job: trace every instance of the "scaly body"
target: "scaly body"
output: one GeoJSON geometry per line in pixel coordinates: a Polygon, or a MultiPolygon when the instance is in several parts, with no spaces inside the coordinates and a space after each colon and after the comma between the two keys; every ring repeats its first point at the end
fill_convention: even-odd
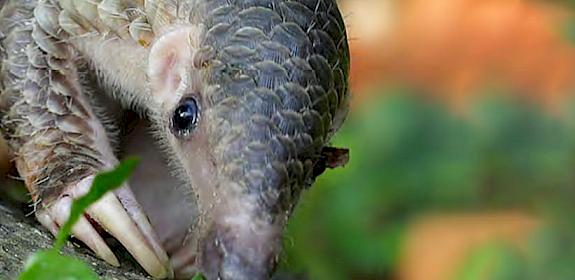
{"type": "MultiPolygon", "coordinates": [[[[161,145],[167,151],[173,167],[197,197],[199,219],[188,231],[185,244],[168,250],[176,275],[185,276],[201,271],[212,279],[263,279],[273,270],[285,223],[301,192],[325,167],[323,150],[347,114],[349,57],[344,25],[334,0],[170,0],[166,1],[122,0],[7,0],[0,13],[0,109],[2,113],[2,131],[15,155],[17,168],[37,204],[36,215],[41,223],[55,233],[65,218],[72,199],[84,193],[96,172],[113,167],[117,162],[101,116],[91,104],[89,77],[96,76],[124,105],[137,108],[149,116],[161,145]]],[[[171,277],[172,269],[155,233],[129,187],[125,187],[90,208],[73,233],[103,258],[116,265],[117,260],[91,225],[96,222],[117,238],[154,277],[171,277]]]]}

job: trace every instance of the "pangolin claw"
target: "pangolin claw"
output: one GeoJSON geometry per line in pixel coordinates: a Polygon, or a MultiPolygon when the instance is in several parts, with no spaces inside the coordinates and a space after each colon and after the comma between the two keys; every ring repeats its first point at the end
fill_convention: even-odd
{"type": "MultiPolygon", "coordinates": [[[[85,244],[101,258],[113,266],[120,266],[119,261],[95,228],[96,224],[117,239],[150,275],[157,279],[172,278],[173,274],[167,255],[161,247],[146,217],[133,197],[129,189],[126,185],[116,193],[108,193],[101,199],[88,208],[85,214],[72,229],[73,236],[85,244]]],[[[55,235],[68,218],[73,200],[86,193],[94,177],[88,177],[70,188],[56,200],[40,209],[36,213],[38,220],[55,235]]]]}

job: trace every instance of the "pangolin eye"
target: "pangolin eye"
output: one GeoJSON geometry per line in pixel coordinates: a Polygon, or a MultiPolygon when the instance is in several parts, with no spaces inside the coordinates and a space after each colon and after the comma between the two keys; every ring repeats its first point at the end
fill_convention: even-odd
{"type": "Polygon", "coordinates": [[[179,137],[186,137],[190,135],[194,130],[198,124],[199,116],[199,109],[196,101],[193,97],[191,98],[186,98],[178,105],[173,114],[172,121],[172,130],[175,135],[179,137]]]}

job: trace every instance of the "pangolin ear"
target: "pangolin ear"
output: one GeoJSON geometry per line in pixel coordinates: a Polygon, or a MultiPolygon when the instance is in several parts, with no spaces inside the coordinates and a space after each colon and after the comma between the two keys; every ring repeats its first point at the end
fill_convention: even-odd
{"type": "Polygon", "coordinates": [[[178,101],[179,97],[177,92],[187,72],[192,60],[193,50],[190,29],[183,29],[171,32],[163,36],[153,43],[150,51],[147,71],[150,80],[151,88],[151,95],[155,102],[166,105],[172,105],[178,101]]]}
{"type": "Polygon", "coordinates": [[[323,173],[327,169],[334,169],[340,167],[344,167],[349,161],[349,149],[345,148],[324,147],[321,152],[320,157],[318,161],[314,167],[312,177],[311,176],[310,187],[314,180],[323,173]]]}

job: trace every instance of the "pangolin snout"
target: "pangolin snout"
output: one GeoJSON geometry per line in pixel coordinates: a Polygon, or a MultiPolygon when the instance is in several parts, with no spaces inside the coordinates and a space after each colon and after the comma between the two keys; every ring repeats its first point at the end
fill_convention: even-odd
{"type": "Polygon", "coordinates": [[[281,226],[272,224],[245,213],[237,212],[218,217],[210,227],[204,241],[201,259],[201,265],[208,279],[260,280],[269,279],[271,274],[275,267],[281,244],[281,226]]]}

